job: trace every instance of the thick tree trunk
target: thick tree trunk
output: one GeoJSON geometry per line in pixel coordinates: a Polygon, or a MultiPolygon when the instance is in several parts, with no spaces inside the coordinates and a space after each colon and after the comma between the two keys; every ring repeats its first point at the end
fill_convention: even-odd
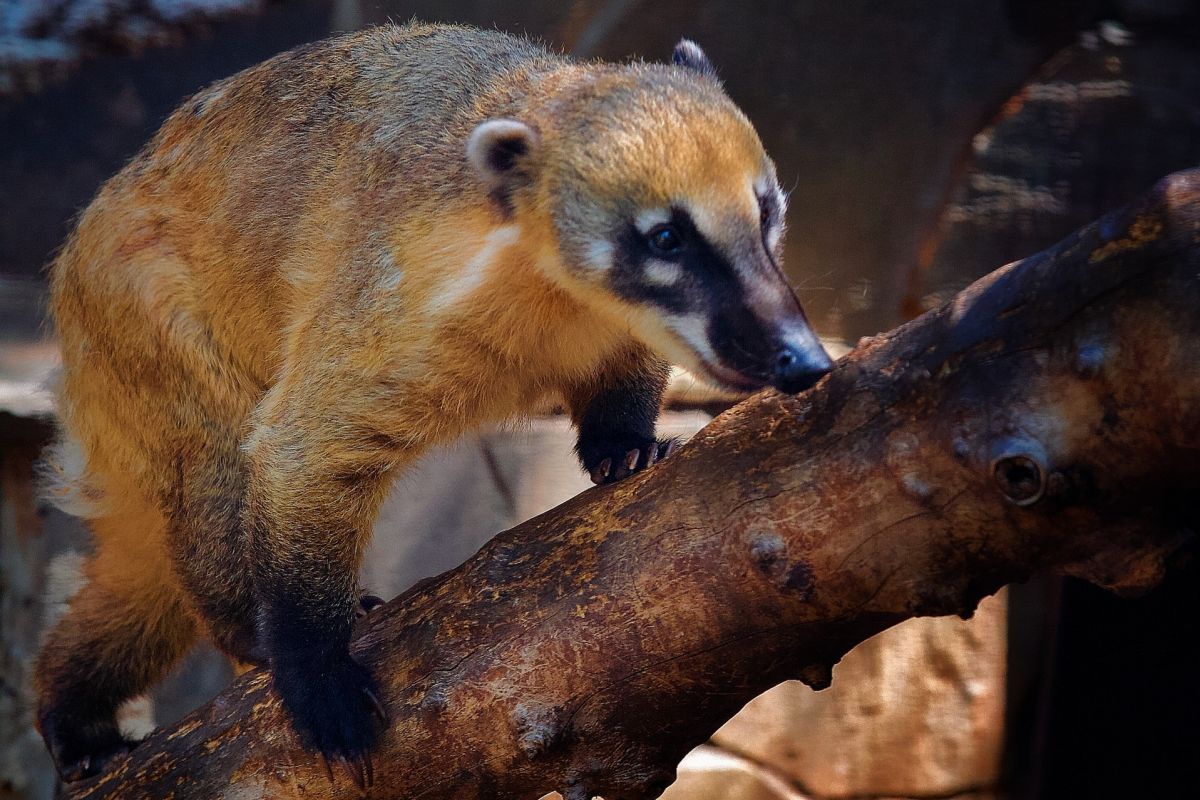
{"type": "MultiPolygon", "coordinates": [[[[970,613],[980,598],[1036,571],[1062,571],[1130,592],[1154,586],[1167,558],[1197,525],[1200,482],[1200,171],[1167,178],[1139,205],[1105,218],[1045,253],[998,270],[943,307],[887,335],[862,342],[817,389],[799,397],[761,393],[717,419],[671,459],[613,487],[595,489],[494,539],[466,564],[410,591],[367,619],[353,649],[380,677],[392,722],[374,756],[373,798],[533,798],[557,788],[570,800],[656,797],[681,757],[756,694],[789,677],[823,688],[834,663],[856,643],[910,616],[970,613]]],[[[72,787],[71,798],[358,797],[355,784],[299,748],[269,688],[270,675],[258,670],[172,729],[159,731],[104,777],[72,787]]]]}

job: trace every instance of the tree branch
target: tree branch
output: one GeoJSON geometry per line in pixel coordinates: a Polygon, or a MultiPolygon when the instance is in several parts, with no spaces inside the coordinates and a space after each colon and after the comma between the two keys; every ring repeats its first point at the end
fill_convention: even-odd
{"type": "MultiPolygon", "coordinates": [[[[673,777],[675,763],[754,696],[786,678],[825,687],[833,664],[856,643],[910,616],[971,613],[980,598],[1037,571],[1067,572],[1121,591],[1147,590],[1160,580],[1165,560],[1198,525],[1200,442],[1200,170],[1169,177],[1139,204],[1098,221],[1047,252],[995,271],[942,308],[892,332],[861,343],[817,389],[799,397],[761,393],[715,420],[673,458],[615,486],[596,489],[497,537],[463,566],[416,587],[366,619],[352,649],[380,677],[392,722],[375,754],[374,798],[533,798],[557,788],[570,800],[654,797],[673,777]]],[[[71,788],[70,798],[234,797],[239,798],[356,797],[355,785],[299,748],[269,688],[269,674],[257,670],[173,728],[157,732],[106,775],[71,788]]]]}

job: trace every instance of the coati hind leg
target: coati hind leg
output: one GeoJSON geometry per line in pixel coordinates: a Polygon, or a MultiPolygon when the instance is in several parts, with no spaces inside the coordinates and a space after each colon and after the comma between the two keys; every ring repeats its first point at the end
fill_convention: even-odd
{"type": "Polygon", "coordinates": [[[133,747],[118,729],[117,714],[122,702],[141,694],[155,684],[190,647],[196,636],[196,625],[179,588],[172,583],[166,555],[154,545],[162,540],[148,531],[139,531],[145,538],[106,535],[106,528],[155,524],[157,513],[147,512],[92,520],[101,549],[86,565],[86,583],[71,600],[68,611],[50,631],[37,661],[36,678],[38,701],[37,724],[65,781],[77,780],[100,771],[106,763],[133,747]]]}
{"type": "Polygon", "coordinates": [[[175,570],[204,623],[205,632],[215,645],[233,660],[239,674],[249,667],[265,665],[266,657],[259,646],[256,630],[258,606],[249,575],[250,571],[242,535],[241,496],[244,489],[237,441],[232,431],[210,419],[203,408],[191,408],[191,418],[204,421],[210,432],[208,442],[197,436],[190,439],[188,445],[196,455],[176,468],[169,496],[170,522],[168,545],[175,570]]]}

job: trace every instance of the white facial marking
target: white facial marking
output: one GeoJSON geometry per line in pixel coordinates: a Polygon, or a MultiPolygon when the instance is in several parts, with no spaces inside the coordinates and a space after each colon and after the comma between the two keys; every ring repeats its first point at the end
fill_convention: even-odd
{"type": "Polygon", "coordinates": [[[775,180],[768,175],[763,175],[756,178],[753,183],[756,207],[760,197],[773,199],[777,214],[768,226],[764,236],[767,248],[772,251],[777,247],[784,229],[783,221],[786,213],[786,198],[775,180]]]}
{"type": "MultiPolygon", "coordinates": [[[[716,243],[721,241],[721,233],[722,227],[720,219],[710,211],[709,203],[701,202],[694,202],[688,205],[688,212],[700,233],[709,241],[716,243]]],[[[721,208],[720,204],[715,202],[710,205],[716,208],[721,208]]]]}
{"type": "Polygon", "coordinates": [[[773,223],[768,226],[765,235],[765,243],[769,252],[774,252],[779,243],[782,233],[782,226],[778,223],[773,223]]]}
{"type": "Polygon", "coordinates": [[[614,248],[610,241],[597,239],[589,242],[584,249],[583,257],[584,265],[598,272],[606,271],[611,268],[612,264],[614,248]]]}
{"type": "Polygon", "coordinates": [[[781,214],[786,211],[787,203],[787,199],[777,181],[770,175],[762,175],[755,179],[754,184],[754,190],[757,197],[774,196],[781,214]]]}
{"type": "Polygon", "coordinates": [[[679,282],[683,276],[682,268],[676,264],[656,259],[651,259],[644,264],[643,277],[645,282],[654,285],[668,287],[673,286],[679,282]]]}
{"type": "Polygon", "coordinates": [[[667,326],[679,336],[684,342],[705,360],[713,363],[717,361],[716,357],[708,337],[707,327],[708,317],[702,314],[688,314],[684,315],[667,315],[664,320],[667,326]]]}
{"type": "Polygon", "coordinates": [[[671,217],[668,209],[656,208],[654,209],[646,209],[639,212],[635,218],[635,225],[642,234],[647,234],[651,229],[657,225],[667,223],[671,217]]]}
{"type": "Polygon", "coordinates": [[[504,250],[517,242],[520,237],[521,229],[519,225],[511,224],[497,227],[485,235],[482,244],[460,271],[456,272],[438,288],[429,302],[428,306],[429,312],[436,313],[451,308],[465,299],[484,282],[489,267],[504,250]]]}

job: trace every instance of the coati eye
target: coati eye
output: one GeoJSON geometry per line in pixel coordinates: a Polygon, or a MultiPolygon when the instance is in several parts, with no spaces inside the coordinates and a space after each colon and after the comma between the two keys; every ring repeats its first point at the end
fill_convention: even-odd
{"type": "Polygon", "coordinates": [[[680,233],[672,224],[659,224],[650,229],[646,235],[647,242],[652,250],[657,254],[663,256],[671,256],[676,255],[683,249],[683,242],[680,233]]]}

